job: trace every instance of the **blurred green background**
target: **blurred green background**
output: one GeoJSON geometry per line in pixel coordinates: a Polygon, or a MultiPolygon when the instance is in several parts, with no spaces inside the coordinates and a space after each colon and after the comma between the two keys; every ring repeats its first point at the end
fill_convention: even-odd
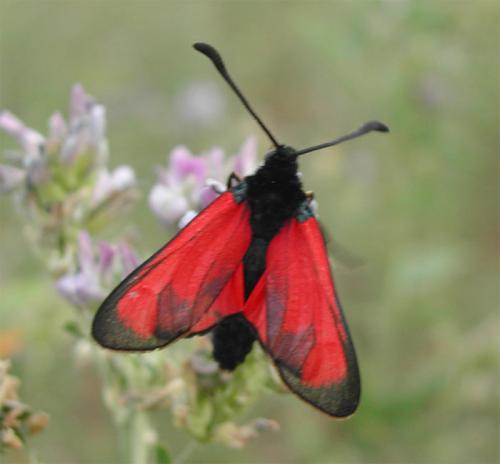
{"type": "MultiPolygon", "coordinates": [[[[290,395],[265,399],[255,410],[280,420],[282,431],[261,436],[242,451],[211,445],[197,448],[190,461],[240,463],[498,463],[499,412],[498,381],[498,318],[497,163],[499,115],[499,10],[497,1],[250,1],[171,2],[141,1],[1,1],[0,6],[1,108],[9,109],[31,126],[45,133],[48,116],[58,108],[66,112],[69,89],[77,81],[107,106],[112,165],[130,163],[137,171],[144,191],[154,182],[153,165],[163,163],[171,147],[182,142],[198,153],[217,144],[233,154],[247,135],[257,134],[262,155],[270,145],[208,63],[190,48],[194,41],[207,41],[220,49],[232,74],[279,140],[298,148],[322,142],[352,129],[365,120],[378,118],[393,130],[389,136],[373,135],[331,150],[314,153],[300,161],[305,187],[315,191],[322,220],[335,239],[366,262],[357,270],[335,265],[336,281],[357,347],[363,379],[363,399],[358,413],[348,421],[335,422],[290,395]],[[208,87],[215,110],[207,117],[188,111],[192,89],[208,87]]],[[[13,357],[14,372],[22,379],[23,400],[51,414],[50,427],[32,442],[44,463],[116,463],[115,442],[111,424],[100,402],[97,376],[91,367],[75,365],[70,337],[61,330],[73,311],[58,298],[42,266],[26,246],[20,218],[7,198],[0,198],[0,331],[15,331],[22,344],[13,357]]],[[[145,256],[164,242],[165,234],[149,210],[145,194],[131,218],[141,236],[141,251],[145,256]]],[[[176,454],[189,439],[171,426],[169,417],[157,415],[165,442],[176,454]]],[[[13,148],[13,142],[2,134],[0,149],[13,148]]],[[[12,454],[7,462],[22,462],[22,454],[12,454]]]]}

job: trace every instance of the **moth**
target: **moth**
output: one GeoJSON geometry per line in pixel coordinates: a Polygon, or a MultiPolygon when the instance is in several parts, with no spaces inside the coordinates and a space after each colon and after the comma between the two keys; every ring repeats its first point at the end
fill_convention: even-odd
{"type": "Polygon", "coordinates": [[[324,239],[311,205],[312,197],[304,192],[298,173],[298,158],[304,154],[335,145],[373,131],[388,132],[387,126],[377,121],[368,122],[355,131],[329,142],[298,150],[279,143],[252,108],[229,74],[219,53],[209,44],[196,43],[193,48],[207,56],[275,146],[255,174],[240,179],[233,173],[228,180],[228,189],[200,213],[170,241],[123,280],[102,303],[93,321],[92,335],[100,345],[114,350],[145,351],[163,347],[181,338],[211,332],[214,357],[221,369],[233,370],[240,365],[257,341],[273,361],[282,379],[291,391],[315,407],[334,417],[347,417],[356,410],[360,396],[360,377],[354,347],[334,286],[324,239]]]}

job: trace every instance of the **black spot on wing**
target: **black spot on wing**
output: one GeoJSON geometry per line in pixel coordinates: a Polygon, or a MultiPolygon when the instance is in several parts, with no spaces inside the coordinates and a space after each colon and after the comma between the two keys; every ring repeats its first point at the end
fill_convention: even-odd
{"type": "Polygon", "coordinates": [[[181,334],[185,332],[191,327],[193,318],[192,309],[192,302],[180,298],[173,289],[171,285],[167,285],[158,295],[158,309],[157,324],[155,334],[157,337],[162,338],[176,334],[181,334]]]}
{"type": "Polygon", "coordinates": [[[269,343],[273,358],[277,360],[291,372],[300,377],[302,369],[308,355],[313,347],[315,342],[314,337],[314,328],[311,325],[300,333],[282,332],[269,343]]]}

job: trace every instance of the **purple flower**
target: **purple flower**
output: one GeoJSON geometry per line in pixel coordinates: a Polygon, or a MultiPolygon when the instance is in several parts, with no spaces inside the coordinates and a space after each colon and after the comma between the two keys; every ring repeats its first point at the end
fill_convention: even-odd
{"type": "Polygon", "coordinates": [[[132,271],[139,263],[136,253],[128,244],[112,245],[106,242],[99,242],[95,247],[90,236],[85,230],[79,233],[78,244],[77,271],[68,273],[56,282],[56,287],[61,295],[71,303],[79,307],[85,307],[101,301],[106,296],[113,285],[132,271]]]}
{"type": "Polygon", "coordinates": [[[256,142],[254,138],[249,138],[244,142],[237,155],[226,159],[222,148],[216,147],[199,156],[195,156],[185,147],[177,147],[171,152],[168,168],[158,168],[158,183],[154,185],[149,195],[149,205],[158,218],[166,225],[176,224],[180,229],[194,218],[199,211],[207,206],[221,193],[225,190],[225,183],[228,176],[233,171],[239,175],[244,176],[254,172],[256,165],[256,142]]]}
{"type": "Polygon", "coordinates": [[[74,273],[70,273],[60,278],[56,283],[56,287],[63,297],[76,306],[81,307],[102,300],[107,293],[100,284],[100,277],[107,269],[99,270],[99,264],[95,257],[91,238],[87,232],[80,232],[78,239],[79,246],[78,257],[78,271],[74,273]]]}
{"type": "Polygon", "coordinates": [[[170,169],[166,174],[172,185],[179,185],[186,180],[192,182],[196,187],[201,187],[203,184],[206,168],[204,160],[191,154],[187,148],[183,146],[180,146],[173,149],[170,156],[170,169]]]}
{"type": "MultiPolygon", "coordinates": [[[[104,166],[108,156],[108,149],[105,135],[106,129],[106,115],[105,108],[96,102],[94,98],[86,93],[81,84],[76,84],[71,91],[70,114],[68,123],[58,111],[50,117],[48,125],[48,135],[47,139],[37,131],[25,125],[22,121],[9,111],[0,112],[0,128],[16,140],[21,149],[17,157],[20,165],[25,171],[25,176],[31,185],[38,185],[50,180],[53,172],[73,165],[78,156],[85,154],[94,157],[98,167],[104,166]],[[56,154],[64,166],[52,164],[56,154]]],[[[130,172],[125,175],[122,169],[116,176],[131,178],[130,172]]],[[[6,184],[4,180],[2,191],[7,191],[6,184]]],[[[10,180],[14,171],[10,170],[8,174],[10,180]]],[[[57,176],[61,176],[61,172],[57,172],[57,176]]]]}

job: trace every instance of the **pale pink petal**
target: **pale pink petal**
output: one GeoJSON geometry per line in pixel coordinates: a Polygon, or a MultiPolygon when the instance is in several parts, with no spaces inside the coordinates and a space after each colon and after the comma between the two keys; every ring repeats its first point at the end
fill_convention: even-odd
{"type": "Polygon", "coordinates": [[[15,138],[20,145],[27,156],[27,160],[40,157],[41,150],[45,143],[45,138],[38,132],[28,127],[19,119],[15,115],[8,111],[3,111],[0,115],[0,129],[2,129],[14,138],[15,138]]]}
{"type": "Polygon", "coordinates": [[[96,281],[89,276],[83,273],[79,273],[75,274],[69,274],[62,277],[56,281],[56,287],[60,294],[71,303],[79,307],[88,305],[102,300],[106,294],[105,290],[100,287],[96,281]]]}
{"type": "Polygon", "coordinates": [[[12,113],[8,111],[2,111],[0,114],[0,128],[6,132],[13,137],[17,139],[26,128],[23,122],[19,119],[12,113]]]}
{"type": "Polygon", "coordinates": [[[82,84],[78,83],[73,86],[71,90],[70,103],[70,122],[74,123],[76,119],[77,119],[84,115],[87,111],[89,103],[93,101],[92,97],[91,97],[86,93],[82,84]]]}
{"type": "Polygon", "coordinates": [[[200,157],[193,156],[185,146],[178,146],[173,149],[170,155],[169,170],[170,175],[169,178],[173,185],[180,185],[187,177],[193,177],[200,186],[202,185],[206,174],[206,168],[205,161],[200,157]]]}
{"type": "Polygon", "coordinates": [[[78,296],[78,287],[81,285],[80,280],[80,276],[68,274],[60,278],[56,281],[55,285],[60,294],[67,300],[71,303],[77,306],[83,305],[78,296]]]}
{"type": "Polygon", "coordinates": [[[49,137],[50,141],[56,143],[60,143],[67,134],[67,128],[66,123],[63,117],[60,112],[56,112],[50,117],[49,122],[49,137]]]}

